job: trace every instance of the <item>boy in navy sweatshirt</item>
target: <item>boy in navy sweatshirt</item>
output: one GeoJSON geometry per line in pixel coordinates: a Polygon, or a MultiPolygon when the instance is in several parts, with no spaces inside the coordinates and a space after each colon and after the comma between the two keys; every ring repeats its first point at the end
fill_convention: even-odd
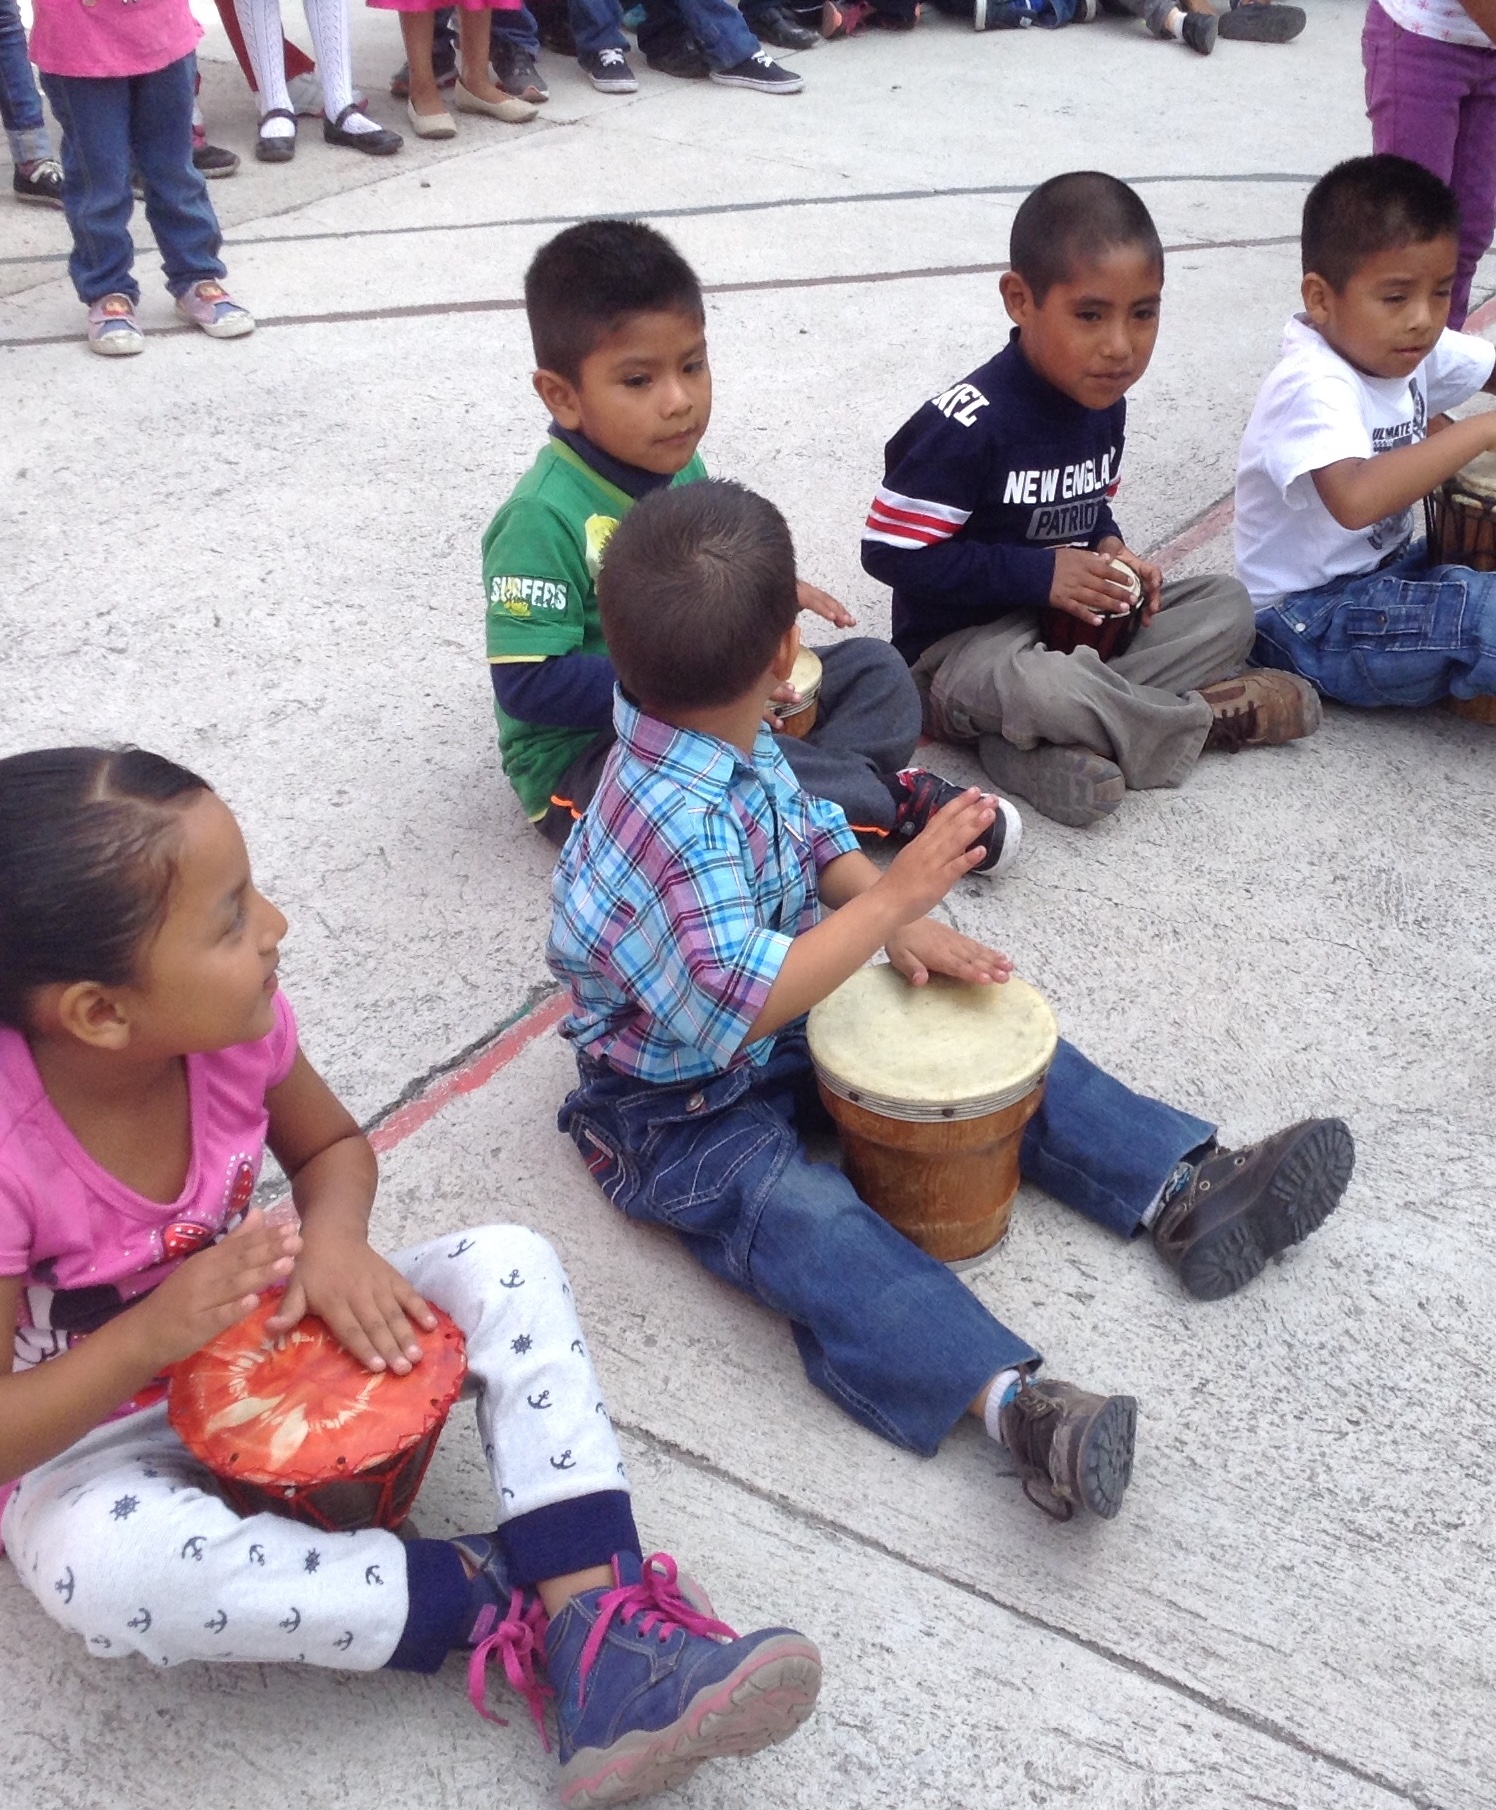
{"type": "Polygon", "coordinates": [[[1148,211],[1133,189],[1100,172],[1075,172],[1048,180],[1027,197],[1015,216],[1002,298],[1016,329],[999,355],[922,406],[886,446],[885,480],[872,505],[862,544],[863,567],[893,589],[893,641],[913,668],[931,735],[976,744],[983,766],[998,784],[1064,824],[1087,825],[1116,809],[1126,789],[1179,785],[1203,749],[1281,743],[1312,733],[1321,715],[1314,689],[1281,672],[1239,671],[1254,641],[1251,603],[1234,577],[1214,576],[1164,583],[1158,566],[1128,550],[1111,510],[1124,446],[1126,392],[1146,371],[1157,335],[1163,273],[1163,249],[1148,211]],[[1130,568],[1143,588],[1142,626],[1127,651],[1104,662],[1091,645],[1058,652],[1044,640],[1040,612],[1047,604],[1092,626],[1131,607],[1132,587],[1113,561],[1130,568]]]}

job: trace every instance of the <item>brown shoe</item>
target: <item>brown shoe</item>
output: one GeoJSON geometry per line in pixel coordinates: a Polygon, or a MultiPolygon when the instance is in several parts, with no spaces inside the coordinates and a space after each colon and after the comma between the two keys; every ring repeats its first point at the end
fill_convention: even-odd
{"type": "Polygon", "coordinates": [[[1136,1425],[1136,1400],[1129,1396],[1101,1396],[1060,1381],[1031,1382],[1025,1378],[1013,1400],[1000,1410],[1001,1441],[1015,1459],[1029,1500],[1057,1520],[1068,1521],[1080,1506],[1102,1518],[1115,1517],[1131,1475],[1136,1425]]]}
{"type": "Polygon", "coordinates": [[[1162,1210],[1153,1228],[1156,1247],[1192,1296],[1207,1300],[1221,1299],[1238,1291],[1259,1274],[1268,1260],[1315,1231],[1338,1205],[1353,1173],[1355,1150],[1350,1130],[1339,1118],[1304,1120],[1240,1151],[1216,1150],[1196,1165],[1189,1184],[1162,1210]]]}
{"type": "Polygon", "coordinates": [[[1252,668],[1237,676],[1199,689],[1215,716],[1204,747],[1232,752],[1247,746],[1278,745],[1313,734],[1322,721],[1322,702],[1311,684],[1298,675],[1274,669],[1252,668]]]}

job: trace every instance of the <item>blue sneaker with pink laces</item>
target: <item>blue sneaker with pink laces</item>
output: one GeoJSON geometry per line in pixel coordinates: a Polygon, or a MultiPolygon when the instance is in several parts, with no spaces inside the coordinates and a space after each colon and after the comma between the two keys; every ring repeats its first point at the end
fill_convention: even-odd
{"type": "Polygon", "coordinates": [[[768,1628],[741,1637],[683,1595],[674,1561],[658,1552],[645,1561],[630,1553],[614,1557],[614,1586],[585,1592],[571,1599],[546,1629],[544,1668],[556,1701],[561,1803],[581,1810],[633,1801],[683,1783],[704,1760],[754,1752],[789,1737],[811,1714],[821,1682],[821,1659],[815,1644],[791,1628],[768,1628]]]}

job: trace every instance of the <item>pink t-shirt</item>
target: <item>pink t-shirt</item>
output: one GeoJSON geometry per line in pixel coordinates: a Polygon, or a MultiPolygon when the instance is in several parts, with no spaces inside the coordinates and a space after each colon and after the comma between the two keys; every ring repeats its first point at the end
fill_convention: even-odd
{"type": "Polygon", "coordinates": [[[116,78],[149,74],[169,66],[193,50],[204,33],[190,11],[189,0],[34,0],[34,21],[30,37],[30,58],[45,73],[71,77],[116,78]]]}
{"type": "MultiPolygon", "coordinates": [[[[247,1208],[260,1171],[267,1125],[266,1091],[287,1078],[297,1050],[295,1019],[283,992],[275,994],[273,1029],[261,1040],[186,1058],[192,1148],[186,1180],[176,1202],[152,1202],[121,1184],[86,1153],[47,1098],[25,1039],[12,1029],[0,1029],[0,1276],[25,1278],[14,1346],[14,1367],[18,1372],[56,1355],[159,1284],[188,1256],[222,1236],[247,1208]]],[[[139,1396],[127,1408],[147,1405],[139,1396]]]]}

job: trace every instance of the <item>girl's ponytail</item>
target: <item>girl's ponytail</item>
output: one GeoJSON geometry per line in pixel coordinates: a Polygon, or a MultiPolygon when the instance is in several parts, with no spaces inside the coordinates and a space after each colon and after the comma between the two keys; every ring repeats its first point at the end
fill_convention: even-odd
{"type": "Polygon", "coordinates": [[[173,876],[179,811],[208,785],[194,773],[158,755],[134,748],[65,747],[35,751],[0,759],[0,1024],[24,1030],[29,996],[40,986],[84,980],[119,986],[134,979],[141,947],[164,918],[173,876]]]}

